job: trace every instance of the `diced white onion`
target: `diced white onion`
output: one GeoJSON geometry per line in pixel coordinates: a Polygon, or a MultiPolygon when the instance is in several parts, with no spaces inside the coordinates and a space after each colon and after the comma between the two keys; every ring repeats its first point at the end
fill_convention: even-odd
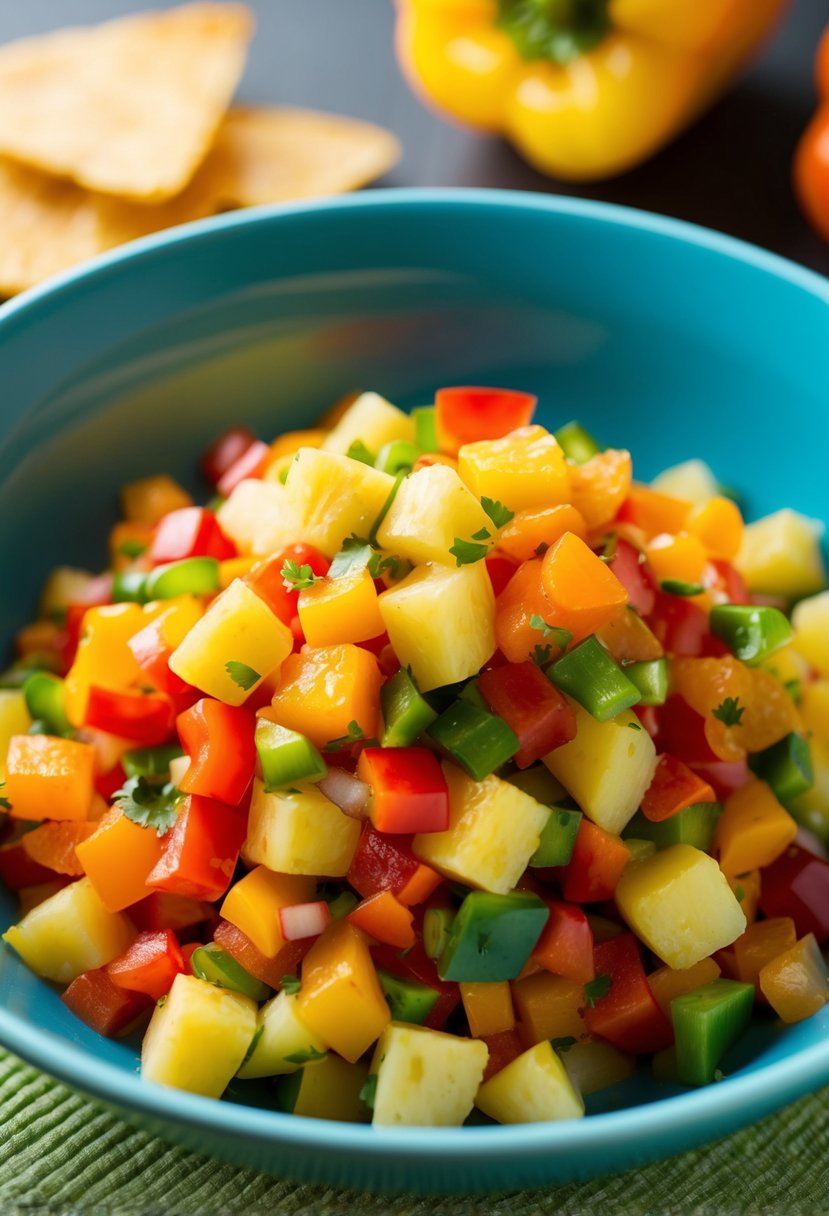
{"type": "Polygon", "coordinates": [[[371,787],[343,768],[332,767],[326,776],[318,785],[319,790],[348,816],[362,821],[368,817],[368,804],[371,793],[371,787]]]}

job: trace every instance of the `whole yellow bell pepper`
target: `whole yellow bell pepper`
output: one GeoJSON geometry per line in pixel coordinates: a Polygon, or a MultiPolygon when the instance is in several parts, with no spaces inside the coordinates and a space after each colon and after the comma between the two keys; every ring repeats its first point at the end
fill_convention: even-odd
{"type": "Polygon", "coordinates": [[[642,162],[689,124],[716,96],[764,38],[787,0],[398,0],[397,50],[401,63],[414,88],[448,114],[481,129],[506,135],[531,164],[544,173],[575,181],[609,177],[642,162]]]}

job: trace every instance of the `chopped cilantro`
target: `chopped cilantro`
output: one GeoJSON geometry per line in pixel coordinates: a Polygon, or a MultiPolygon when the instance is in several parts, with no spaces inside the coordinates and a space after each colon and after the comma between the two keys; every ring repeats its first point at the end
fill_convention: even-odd
{"type": "Polygon", "coordinates": [[[661,589],[665,592],[672,595],[682,597],[690,597],[697,596],[703,593],[705,589],[702,583],[696,582],[692,582],[676,579],[666,579],[661,581],[661,589]]]}
{"type": "Polygon", "coordinates": [[[493,523],[497,529],[504,526],[514,518],[514,513],[504,506],[501,502],[485,497],[481,497],[481,504],[485,512],[493,523]]]}
{"type": "Polygon", "coordinates": [[[455,542],[449,551],[455,558],[458,567],[468,564],[473,564],[485,558],[489,550],[488,544],[468,541],[455,537],[455,542]]]}
{"type": "Polygon", "coordinates": [[[246,691],[250,690],[261,678],[261,674],[245,663],[234,660],[230,660],[225,665],[225,670],[235,684],[246,691]]]}
{"type": "Polygon", "coordinates": [[[125,782],[124,786],[115,793],[114,797],[126,818],[141,826],[155,829],[159,837],[165,835],[173,825],[177,816],[177,808],[182,796],[179,790],[170,782],[161,784],[144,776],[134,776],[125,782]]]}
{"type": "Polygon", "coordinates": [[[613,981],[610,975],[603,974],[598,976],[584,986],[584,993],[587,1004],[589,1008],[594,1008],[597,1002],[606,996],[610,990],[613,981]]]}
{"type": "Polygon", "coordinates": [[[537,644],[534,648],[531,658],[537,666],[542,667],[549,663],[552,657],[552,647],[549,643],[545,645],[537,644]]]}
{"type": "Polygon", "coordinates": [[[163,1008],[166,1004],[168,1000],[168,995],[164,994],[157,1000],[156,1005],[157,1008],[163,1008]]]}
{"type": "Polygon", "coordinates": [[[745,898],[745,889],[742,885],[738,885],[734,890],[735,897],[739,902],[743,902],[745,898]]]}
{"type": "Polygon", "coordinates": [[[371,1072],[367,1077],[359,1093],[360,1100],[371,1109],[373,1109],[375,1100],[377,1083],[377,1074],[371,1072]]]}
{"type": "Polygon", "coordinates": [[[637,722],[632,721],[628,723],[628,728],[637,731],[642,731],[642,726],[637,722]]]}
{"type": "Polygon", "coordinates": [[[726,697],[712,712],[713,716],[720,721],[727,727],[736,726],[742,724],[741,720],[746,708],[739,705],[739,697],[726,697]]]}
{"type": "Polygon", "coordinates": [[[299,566],[295,560],[287,560],[284,564],[281,571],[284,586],[289,590],[301,590],[312,586],[319,579],[314,573],[310,565],[306,564],[299,566]]]}
{"type": "Polygon", "coordinates": [[[346,735],[334,739],[325,744],[323,751],[337,751],[356,742],[365,741],[367,745],[371,745],[377,742],[373,740],[366,739],[365,733],[357,721],[353,720],[348,725],[346,735]]]}
{"type": "Polygon", "coordinates": [[[281,978],[280,985],[281,990],[291,995],[295,995],[299,993],[301,986],[301,980],[296,976],[291,974],[287,974],[281,978]]]}
{"type": "Polygon", "coordinates": [[[472,535],[472,540],[479,541],[483,541],[488,539],[492,536],[490,532],[487,528],[483,527],[472,535]]]}
{"type": "Polygon", "coordinates": [[[386,570],[392,579],[397,579],[406,565],[404,559],[392,554],[384,555],[366,539],[353,535],[344,541],[341,549],[334,558],[328,573],[328,577],[334,579],[357,573],[367,567],[372,579],[378,579],[386,570]]]}
{"type": "Polygon", "coordinates": [[[283,1058],[287,1062],[302,1065],[307,1063],[325,1058],[328,1054],[326,1050],[320,1051],[311,1047],[292,1053],[283,1058]]]}
{"type": "Polygon", "coordinates": [[[244,1057],[241,1065],[246,1064],[251,1058],[255,1051],[261,1039],[265,1029],[264,1024],[260,1024],[255,1031],[244,1057]]]}
{"type": "Polygon", "coordinates": [[[566,1053],[569,1049],[577,1043],[577,1039],[572,1036],[558,1037],[551,1040],[551,1045],[556,1052],[560,1054],[566,1053]]]}
{"type": "Polygon", "coordinates": [[[530,619],[531,628],[540,632],[544,638],[551,638],[560,651],[564,651],[572,640],[573,636],[572,632],[563,628],[551,626],[538,614],[533,614],[530,619]]]}

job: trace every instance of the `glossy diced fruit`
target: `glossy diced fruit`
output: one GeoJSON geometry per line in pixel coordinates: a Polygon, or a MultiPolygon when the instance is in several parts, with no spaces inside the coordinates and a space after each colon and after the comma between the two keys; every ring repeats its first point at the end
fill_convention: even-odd
{"type": "Polygon", "coordinates": [[[269,555],[294,542],[298,534],[298,526],[290,510],[287,489],[279,482],[257,479],[245,479],[238,483],[218,510],[216,517],[222,530],[234,543],[242,555],[269,555]]]}
{"type": "Polygon", "coordinates": [[[222,905],[221,915],[245,934],[264,955],[271,958],[276,956],[286,943],[281,931],[279,913],[282,908],[309,901],[313,898],[315,887],[313,879],[294,874],[273,872],[282,867],[259,865],[232,886],[222,905]]]}
{"type": "Polygon", "coordinates": [[[776,1013],[784,1022],[791,1023],[798,1022],[820,1010],[829,1000],[829,971],[813,934],[808,934],[793,946],[769,962],[760,970],[758,980],[760,989],[776,1013]]]}
{"type": "Polygon", "coordinates": [[[368,1068],[362,1063],[350,1063],[330,1052],[321,1059],[311,1062],[278,1083],[277,1093],[280,1109],[305,1117],[350,1122],[367,1122],[371,1114],[360,1096],[368,1074],[368,1068]]]}
{"type": "Polygon", "coordinates": [[[578,1039],[586,1034],[583,1016],[585,1001],[583,984],[545,971],[541,971],[514,982],[511,986],[519,1033],[525,1046],[531,1046],[543,1040],[554,1040],[558,1038],[571,1038],[578,1039]]]}
{"type": "Polygon", "coordinates": [[[299,620],[308,645],[320,647],[342,643],[357,643],[377,637],[385,631],[379,608],[377,591],[368,569],[364,568],[356,573],[333,579],[322,579],[300,592],[298,603],[299,620]]]}
{"type": "Polygon", "coordinates": [[[788,917],[767,919],[751,925],[746,930],[734,943],[732,949],[734,963],[732,977],[742,982],[757,983],[760,971],[775,958],[795,946],[797,939],[794,921],[788,917]]]}
{"type": "Polygon", "coordinates": [[[169,668],[183,680],[229,705],[239,706],[266,677],[276,670],[293,649],[293,636],[290,629],[280,621],[257,594],[240,579],[236,579],[226,590],[220,593],[170,657],[169,668]]]}
{"type": "Polygon", "coordinates": [[[135,936],[135,932],[126,917],[119,912],[109,912],[104,906],[88,879],[84,878],[62,889],[35,907],[16,925],[9,928],[3,936],[4,940],[15,949],[29,968],[42,977],[63,984],[68,984],[83,972],[104,966],[126,950],[135,936]]]}
{"type": "Polygon", "coordinates": [[[820,675],[829,678],[829,591],[824,591],[819,594],[800,601],[792,611],[792,622],[795,632],[795,644],[797,649],[820,675]]]}
{"type": "Polygon", "coordinates": [[[488,1048],[481,1041],[405,1024],[391,1023],[385,1030],[376,1047],[371,1070],[377,1077],[372,1120],[377,1125],[402,1126],[460,1126],[472,1109],[488,1058],[488,1048]]]}
{"type": "Polygon", "coordinates": [[[108,911],[116,912],[126,908],[150,894],[147,878],[162,857],[163,841],[154,829],[136,823],[123,814],[116,804],[102,816],[93,834],[76,846],[76,856],[108,911]]]}
{"type": "Polygon", "coordinates": [[[587,816],[608,832],[619,834],[630,821],[651,782],[657,761],[656,750],[651,737],[641,726],[632,711],[626,711],[609,721],[600,723],[578,704],[571,701],[577,720],[576,738],[543,757],[544,764],[565,787],[587,816]]]}
{"type": "Polygon", "coordinates": [[[390,1012],[365,940],[361,932],[346,921],[334,921],[316,941],[302,963],[302,984],[297,1000],[297,1012],[301,1019],[320,1040],[350,1062],[355,1062],[380,1035],[390,1020],[390,1012]]]}
{"type": "Polygon", "coordinates": [[[647,979],[656,1000],[666,1017],[671,1018],[671,1000],[712,982],[720,977],[720,968],[713,958],[704,958],[689,968],[679,969],[664,966],[649,974],[647,979]]]}
{"type": "Polygon", "coordinates": [[[825,587],[826,579],[820,552],[820,524],[790,509],[784,509],[746,526],[740,551],[734,564],[750,590],[794,599],[816,593],[825,587]]]}
{"type": "Polygon", "coordinates": [[[356,723],[365,738],[375,737],[378,727],[381,675],[375,656],[365,649],[350,643],[318,648],[304,647],[300,653],[290,655],[283,664],[270,709],[262,713],[281,725],[307,736],[316,747],[324,750],[329,742],[349,736],[351,723],[356,723]]]}
{"type": "Polygon", "coordinates": [[[412,847],[419,858],[446,876],[483,890],[504,894],[512,890],[539,844],[541,835],[550,811],[518,788],[492,775],[478,783],[448,761],[442,766],[449,790],[450,828],[444,832],[415,835],[412,847]]]}
{"type": "Polygon", "coordinates": [[[709,466],[703,460],[693,459],[667,469],[657,476],[651,484],[652,488],[660,493],[684,500],[695,505],[701,505],[719,494],[720,486],[709,466]]]}
{"type": "Polygon", "coordinates": [[[250,997],[210,984],[191,975],[178,974],[164,1003],[157,1005],[142,1044],[141,1074],[145,1080],[218,1099],[239,1068],[256,1030],[256,1004],[250,997]]]}
{"type": "Polygon", "coordinates": [[[242,1080],[295,1072],[305,1064],[324,1054],[325,1046],[302,1021],[296,1007],[296,996],[282,991],[260,1008],[257,1016],[255,1044],[252,1052],[239,1069],[238,1075],[242,1080]]]}
{"type": "Polygon", "coordinates": [[[633,1056],[620,1050],[609,1042],[596,1038],[561,1044],[559,1051],[563,1063],[578,1093],[584,1097],[625,1081],[635,1072],[635,1061],[633,1056]]]}
{"type": "Polygon", "coordinates": [[[454,470],[443,465],[437,464],[419,470],[406,478],[401,484],[377,535],[378,543],[384,548],[417,564],[431,562],[456,567],[456,558],[450,551],[457,539],[469,541],[484,529],[488,536],[481,539],[485,544],[494,527],[474,494],[467,488],[454,470]]]}
{"type": "Polygon", "coordinates": [[[537,1044],[506,1066],[479,1089],[475,1104],[483,1112],[502,1124],[556,1121],[583,1117],[584,1104],[565,1067],[549,1043],[545,1041],[537,1044]]]}
{"type": "Polygon", "coordinates": [[[368,534],[394,486],[394,478],[344,455],[303,447],[291,463],[286,482],[288,510],[297,523],[295,537],[317,548],[330,558],[337,553],[345,539],[351,535],[364,536],[368,534]]]}
{"type": "Polygon", "coordinates": [[[745,929],[747,919],[715,860],[689,845],[677,844],[645,860],[629,863],[616,888],[615,898],[622,915],[637,935],[656,955],[673,968],[687,968],[733,942],[745,929]]]}
{"type": "Polygon", "coordinates": [[[320,445],[324,451],[346,455],[353,443],[361,441],[375,456],[385,444],[397,440],[413,442],[415,437],[415,426],[412,418],[375,392],[366,392],[361,394],[351,403],[320,445]]]}
{"type": "Polygon", "coordinates": [[[553,435],[540,426],[533,425],[516,429],[500,439],[484,440],[462,446],[458,455],[458,469],[460,476],[478,498],[487,497],[503,503],[512,511],[551,506],[569,501],[570,479],[564,452],[553,435]]]}
{"type": "Polygon", "coordinates": [[[514,1029],[515,1024],[515,1016],[509,982],[460,983],[461,997],[471,1034],[475,1037],[484,1037],[514,1029]]]}
{"type": "Polygon", "coordinates": [[[0,779],[4,779],[6,770],[6,758],[11,738],[16,735],[26,735],[32,722],[23,693],[17,690],[0,690],[0,779]]]}
{"type": "Polygon", "coordinates": [[[358,844],[361,828],[360,822],[347,816],[313,785],[298,787],[296,791],[266,792],[262,783],[255,779],[249,814],[247,838],[243,847],[243,855],[248,863],[260,863],[270,869],[284,874],[341,877],[347,873],[358,844]]]}
{"type": "Polygon", "coordinates": [[[539,897],[528,891],[512,891],[507,894],[472,892],[466,896],[453,922],[438,961],[438,973],[441,979],[482,983],[514,980],[520,974],[536,944],[549,917],[549,909],[539,897]]]}
{"type": "Polygon", "coordinates": [[[94,793],[93,779],[96,749],[88,743],[45,735],[16,735],[11,738],[6,757],[6,778],[3,792],[10,804],[10,815],[14,818],[30,820],[83,820],[89,817],[94,793]]]}
{"type": "Polygon", "coordinates": [[[731,875],[769,865],[781,855],[794,838],[797,830],[797,823],[782,806],[767,785],[761,781],[753,780],[743,786],[728,798],[716,829],[713,843],[724,872],[731,875]]]}
{"type": "Polygon", "coordinates": [[[726,979],[718,979],[707,985],[673,1000],[671,1010],[676,1040],[676,1055],[679,1080],[688,1085],[701,1085],[710,1083],[714,1078],[715,1070],[723,1055],[744,1031],[750,1019],[754,1000],[754,986],[726,979]]]}
{"type": "Polygon", "coordinates": [[[541,578],[543,590],[550,604],[550,610],[543,616],[548,625],[565,628],[571,632],[575,641],[580,641],[600,629],[622,611],[628,600],[627,591],[607,564],[573,533],[566,533],[544,555],[541,564],[541,578]]]}
{"type": "Polygon", "coordinates": [[[494,594],[483,561],[457,568],[446,566],[422,566],[379,597],[380,611],[393,648],[402,665],[410,667],[420,692],[458,682],[476,674],[496,649],[494,626],[494,594]]]}

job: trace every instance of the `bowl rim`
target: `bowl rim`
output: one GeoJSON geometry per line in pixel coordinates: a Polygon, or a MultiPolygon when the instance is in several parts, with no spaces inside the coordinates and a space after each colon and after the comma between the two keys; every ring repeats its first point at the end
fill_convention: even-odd
{"type": "MultiPolygon", "coordinates": [[[[698,1142],[712,1115],[717,1128],[739,1126],[829,1081],[829,1039],[796,1049],[791,1055],[709,1087],[570,1122],[477,1127],[392,1129],[359,1124],[326,1122],[244,1105],[221,1102],[147,1082],[117,1065],[98,1058],[83,1046],[40,1027],[8,1009],[0,1007],[0,1044],[45,1072],[116,1107],[129,1107],[163,1123],[180,1122],[217,1133],[299,1148],[321,1147],[363,1158],[389,1153],[400,1161],[446,1161],[483,1150],[504,1160],[527,1158],[540,1152],[597,1150],[640,1140],[665,1143],[681,1124],[689,1145],[698,1142]]],[[[385,189],[329,199],[261,207],[211,218],[155,234],[104,254],[0,305],[0,359],[4,337],[21,325],[28,326],[64,303],[79,286],[94,285],[120,273],[128,273],[134,263],[173,248],[198,245],[243,227],[268,227],[295,218],[349,212],[499,209],[540,212],[664,237],[741,263],[789,283],[829,304],[829,279],[787,259],[736,238],[677,219],[604,202],[507,190],[449,188],[445,189],[385,189]]]]}

